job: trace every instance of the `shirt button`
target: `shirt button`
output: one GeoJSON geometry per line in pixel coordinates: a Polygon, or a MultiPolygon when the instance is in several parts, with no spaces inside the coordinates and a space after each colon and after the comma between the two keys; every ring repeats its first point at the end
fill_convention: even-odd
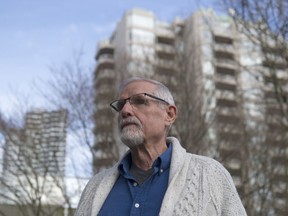
{"type": "Polygon", "coordinates": [[[160,173],[163,173],[163,169],[160,169],[160,173]]]}
{"type": "Polygon", "coordinates": [[[135,203],[135,207],[138,208],[140,207],[140,204],[139,203],[135,203]]]}
{"type": "Polygon", "coordinates": [[[134,182],[133,185],[134,186],[136,187],[138,185],[137,182],[134,182]]]}

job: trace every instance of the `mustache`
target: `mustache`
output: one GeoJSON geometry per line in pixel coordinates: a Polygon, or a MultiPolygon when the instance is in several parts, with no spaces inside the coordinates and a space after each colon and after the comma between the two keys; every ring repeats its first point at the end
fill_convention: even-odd
{"type": "Polygon", "coordinates": [[[141,123],[137,118],[133,117],[128,117],[130,118],[120,119],[119,122],[119,129],[122,130],[125,125],[132,124],[134,124],[140,128],[142,128],[142,124],[141,123]]]}

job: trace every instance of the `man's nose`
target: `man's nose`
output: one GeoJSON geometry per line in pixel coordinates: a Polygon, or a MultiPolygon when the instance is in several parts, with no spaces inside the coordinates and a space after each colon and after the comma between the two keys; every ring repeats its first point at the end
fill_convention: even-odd
{"type": "Polygon", "coordinates": [[[131,116],[133,112],[133,108],[129,101],[127,100],[120,112],[120,115],[123,117],[127,116],[131,116]]]}

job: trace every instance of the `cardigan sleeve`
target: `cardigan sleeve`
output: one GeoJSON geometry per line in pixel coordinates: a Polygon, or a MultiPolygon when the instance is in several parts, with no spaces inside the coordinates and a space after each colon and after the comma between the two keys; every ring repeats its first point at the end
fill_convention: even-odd
{"type": "MultiPolygon", "coordinates": [[[[207,175],[207,181],[209,185],[211,198],[211,204],[216,208],[217,215],[226,216],[243,216],[247,215],[239,196],[230,174],[220,163],[216,161],[211,159],[211,164],[210,162],[206,169],[207,175]]],[[[211,210],[211,206],[207,206],[206,210],[209,211],[211,210]]],[[[207,215],[210,215],[207,211],[207,215]]]]}
{"type": "Polygon", "coordinates": [[[94,176],[94,177],[90,179],[86,186],[81,195],[81,197],[76,210],[74,214],[74,216],[89,216],[91,215],[91,211],[96,188],[99,181],[99,180],[98,176],[94,176]]]}

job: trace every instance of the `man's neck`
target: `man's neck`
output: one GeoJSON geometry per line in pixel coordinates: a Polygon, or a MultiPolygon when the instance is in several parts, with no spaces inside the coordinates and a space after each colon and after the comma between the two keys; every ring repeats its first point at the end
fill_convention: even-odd
{"type": "Polygon", "coordinates": [[[143,170],[149,170],[152,166],[154,162],[162,153],[166,151],[168,147],[167,148],[166,142],[160,142],[162,143],[147,145],[144,144],[131,149],[132,161],[132,163],[138,167],[143,170]]]}

